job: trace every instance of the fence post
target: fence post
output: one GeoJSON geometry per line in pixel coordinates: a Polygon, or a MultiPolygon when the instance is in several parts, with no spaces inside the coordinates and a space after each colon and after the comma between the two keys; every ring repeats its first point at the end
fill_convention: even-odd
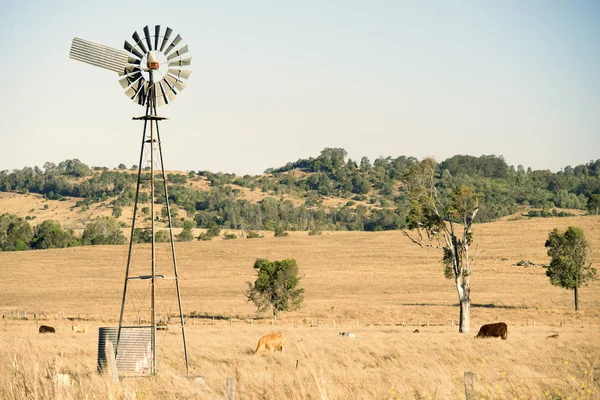
{"type": "Polygon", "coordinates": [[[250,322],[250,324],[253,325],[253,320],[251,317],[250,322]]]}
{"type": "Polygon", "coordinates": [[[231,327],[232,323],[232,319],[231,317],[229,322],[231,323],[229,324],[231,327]]]}
{"type": "Polygon", "coordinates": [[[215,325],[215,319],[216,318],[212,317],[212,325],[215,325]]]}
{"type": "Polygon", "coordinates": [[[334,329],[336,326],[336,322],[334,319],[333,324],[334,329]]]}
{"type": "Polygon", "coordinates": [[[228,377],[226,383],[226,399],[229,400],[235,400],[236,388],[236,378],[234,377],[228,377]]]}
{"type": "Polygon", "coordinates": [[[584,328],[584,321],[582,318],[581,323],[581,328],[584,328]]]}
{"type": "Polygon", "coordinates": [[[356,328],[360,327],[359,326],[359,320],[356,320],[356,328]]]}
{"type": "Polygon", "coordinates": [[[464,372],[464,376],[465,396],[466,400],[470,400],[475,398],[475,392],[474,388],[475,378],[475,374],[471,372],[464,372]]]}

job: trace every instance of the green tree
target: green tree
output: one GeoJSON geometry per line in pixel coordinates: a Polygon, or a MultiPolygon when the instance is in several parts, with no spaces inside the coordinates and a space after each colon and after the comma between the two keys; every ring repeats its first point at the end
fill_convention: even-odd
{"type": "Polygon", "coordinates": [[[177,239],[180,241],[191,241],[195,238],[192,232],[192,228],[194,227],[194,222],[193,222],[189,220],[185,220],[183,223],[183,228],[182,232],[177,235],[177,239]]]}
{"type": "Polygon", "coordinates": [[[112,216],[116,218],[119,218],[122,214],[123,210],[121,206],[114,206],[114,207],[112,211],[112,216]]]}
{"type": "Polygon", "coordinates": [[[574,291],[574,303],[576,312],[579,308],[578,291],[579,287],[587,285],[587,281],[596,279],[596,269],[592,267],[588,260],[590,249],[582,229],[570,225],[564,233],[560,233],[556,228],[550,233],[544,247],[548,248],[547,254],[551,257],[551,261],[546,273],[549,278],[552,285],[557,286],[574,291]]]}
{"type": "Polygon", "coordinates": [[[405,184],[411,204],[407,219],[408,230],[403,228],[402,232],[413,242],[423,248],[437,248],[443,251],[442,263],[444,267],[444,276],[448,279],[453,279],[456,287],[460,309],[460,319],[459,332],[467,334],[470,330],[470,281],[474,262],[477,254],[469,252],[473,241],[473,236],[471,230],[472,223],[479,209],[477,197],[473,188],[466,186],[460,186],[445,195],[437,192],[435,174],[438,167],[433,159],[425,159],[421,162],[413,164],[405,184]]]}
{"type": "Polygon", "coordinates": [[[31,242],[31,247],[34,249],[41,249],[64,248],[69,246],[72,240],[72,232],[63,230],[61,226],[57,221],[51,220],[46,220],[35,227],[33,238],[31,242]]]}
{"type": "Polygon", "coordinates": [[[121,170],[125,170],[127,168],[125,164],[122,163],[118,165],[118,169],[121,170]]]}
{"type": "Polygon", "coordinates": [[[82,236],[82,245],[117,245],[126,243],[126,239],[122,232],[117,220],[109,216],[102,216],[97,218],[86,226],[82,236]]]}
{"type": "Polygon", "coordinates": [[[587,205],[587,209],[589,213],[590,214],[597,215],[599,214],[600,206],[600,194],[591,194],[588,199],[587,205]]]}
{"type": "Polygon", "coordinates": [[[300,281],[303,277],[298,275],[299,271],[297,263],[294,259],[287,259],[280,261],[270,261],[266,259],[257,259],[253,267],[257,272],[257,278],[254,284],[247,282],[248,286],[248,290],[244,293],[247,298],[248,302],[252,301],[257,307],[257,312],[264,312],[267,308],[272,307],[273,318],[277,318],[278,313],[284,311],[292,311],[300,308],[304,299],[304,289],[298,286],[300,281]]]}
{"type": "Polygon", "coordinates": [[[29,249],[29,244],[33,236],[33,232],[29,223],[22,218],[12,214],[0,214],[0,251],[21,251],[29,249]]]}

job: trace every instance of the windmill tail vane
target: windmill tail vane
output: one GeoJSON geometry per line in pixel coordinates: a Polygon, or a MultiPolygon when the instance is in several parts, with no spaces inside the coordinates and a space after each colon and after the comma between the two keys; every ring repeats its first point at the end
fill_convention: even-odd
{"type": "Polygon", "coordinates": [[[132,36],[133,42],[124,41],[123,51],[75,37],[72,41],[69,58],[119,73],[119,81],[127,96],[138,104],[145,105],[148,98],[149,89],[153,91],[158,106],[168,105],[187,85],[187,81],[191,74],[191,59],[188,46],[183,44],[183,39],[179,34],[172,38],[173,30],[168,27],[161,33],[161,25],[156,25],[152,35],[148,26],[143,28],[143,38],[135,31],[132,36]]]}

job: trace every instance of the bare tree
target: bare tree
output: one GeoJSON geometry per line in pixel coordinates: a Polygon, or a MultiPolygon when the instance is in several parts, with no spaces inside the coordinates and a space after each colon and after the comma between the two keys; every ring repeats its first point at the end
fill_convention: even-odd
{"type": "Polygon", "coordinates": [[[409,229],[402,229],[403,234],[416,244],[423,248],[435,248],[444,250],[442,261],[444,268],[444,274],[446,278],[454,280],[456,287],[460,308],[460,319],[459,332],[467,334],[470,330],[470,302],[471,276],[474,263],[478,254],[477,250],[470,253],[473,237],[471,227],[479,209],[477,197],[473,188],[468,186],[460,186],[443,196],[439,192],[436,186],[436,162],[432,159],[425,159],[420,162],[414,163],[404,183],[408,195],[411,201],[411,205],[407,219],[409,229]]]}

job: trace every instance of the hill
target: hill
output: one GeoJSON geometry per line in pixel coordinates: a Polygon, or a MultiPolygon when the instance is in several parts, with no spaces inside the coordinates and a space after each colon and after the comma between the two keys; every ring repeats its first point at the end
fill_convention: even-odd
{"type": "MultiPolygon", "coordinates": [[[[174,206],[175,226],[181,226],[186,219],[197,228],[217,227],[238,230],[287,230],[312,231],[345,230],[370,231],[399,229],[404,225],[408,204],[404,184],[407,174],[420,162],[413,157],[379,158],[372,163],[365,156],[358,162],[348,159],[343,149],[325,148],[317,158],[302,159],[278,168],[272,168],[257,176],[214,173],[207,171],[167,172],[170,203],[174,206]]],[[[461,184],[474,187],[479,196],[480,211],[476,222],[492,221],[532,209],[541,211],[530,216],[545,216],[568,215],[560,210],[597,213],[600,205],[600,159],[574,167],[567,166],[559,172],[525,170],[522,166],[508,166],[501,156],[484,156],[478,157],[457,155],[439,163],[436,171],[438,192],[442,198],[461,184]]],[[[82,230],[90,220],[100,215],[112,215],[118,218],[124,228],[130,225],[137,175],[137,165],[128,170],[123,164],[116,169],[90,167],[75,159],[56,164],[46,163],[43,168],[29,167],[18,170],[0,172],[0,209],[26,219],[34,225],[48,218],[56,220],[66,229],[82,230]]],[[[149,184],[144,182],[140,196],[142,212],[147,212],[149,204],[149,184]]],[[[162,185],[158,185],[156,192],[157,203],[164,205],[165,201],[162,185]]],[[[159,223],[165,226],[166,219],[161,214],[159,223]]],[[[149,177],[145,166],[142,178],[149,177]]]]}

